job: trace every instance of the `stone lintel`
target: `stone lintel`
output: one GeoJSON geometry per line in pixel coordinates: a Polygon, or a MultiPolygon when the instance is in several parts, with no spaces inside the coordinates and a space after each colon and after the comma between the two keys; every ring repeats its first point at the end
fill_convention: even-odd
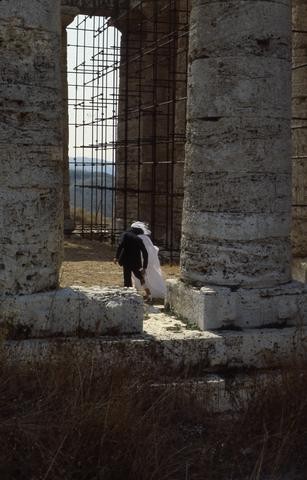
{"type": "Polygon", "coordinates": [[[167,294],[166,303],[174,313],[187,320],[191,323],[195,323],[203,330],[210,330],[240,328],[258,328],[272,326],[280,327],[293,325],[298,326],[307,324],[307,285],[293,281],[274,288],[234,289],[216,286],[207,286],[200,288],[196,288],[179,280],[167,280],[167,294]]]}
{"type": "Polygon", "coordinates": [[[65,336],[91,336],[129,334],[141,333],[143,328],[143,318],[144,310],[142,297],[133,289],[91,287],[87,288],[74,286],[74,287],[27,295],[12,295],[2,296],[0,300],[0,325],[6,332],[9,338],[35,338],[65,336]]]}
{"type": "Polygon", "coordinates": [[[80,12],[79,8],[72,6],[72,7],[63,5],[61,8],[61,17],[62,29],[66,29],[66,28],[69,24],[73,22],[74,19],[80,12]]]}

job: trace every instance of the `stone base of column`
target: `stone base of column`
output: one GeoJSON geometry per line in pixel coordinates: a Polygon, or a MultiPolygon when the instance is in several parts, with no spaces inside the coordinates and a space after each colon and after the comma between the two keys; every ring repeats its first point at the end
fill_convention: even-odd
{"type": "Polygon", "coordinates": [[[89,288],[77,287],[71,287],[45,292],[27,295],[6,296],[0,297],[0,329],[7,338],[38,338],[64,336],[89,336],[134,334],[143,332],[143,321],[144,311],[143,298],[133,289],[107,288],[93,287],[89,288]]]}
{"type": "Polygon", "coordinates": [[[209,286],[198,288],[193,287],[179,280],[167,280],[167,289],[166,306],[177,315],[191,323],[198,325],[201,330],[214,330],[218,329],[278,327],[307,324],[307,285],[294,281],[284,285],[272,288],[254,289],[247,289],[239,288],[235,290],[227,287],[209,286]]]}

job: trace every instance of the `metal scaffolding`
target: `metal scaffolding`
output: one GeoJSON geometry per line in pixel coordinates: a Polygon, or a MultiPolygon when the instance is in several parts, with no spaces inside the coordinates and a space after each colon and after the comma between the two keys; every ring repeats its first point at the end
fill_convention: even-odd
{"type": "Polygon", "coordinates": [[[128,227],[131,222],[138,219],[148,223],[152,232],[152,238],[171,260],[179,253],[181,215],[183,194],[183,172],[186,119],[187,64],[188,44],[189,0],[158,0],[150,3],[144,1],[134,2],[134,7],[123,12],[116,18],[78,16],[68,28],[68,73],[69,95],[71,202],[73,218],[76,232],[115,241],[119,233],[128,227]]]}

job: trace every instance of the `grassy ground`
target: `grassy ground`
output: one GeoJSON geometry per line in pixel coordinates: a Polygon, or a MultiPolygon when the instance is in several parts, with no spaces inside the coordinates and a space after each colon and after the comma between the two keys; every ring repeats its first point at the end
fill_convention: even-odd
{"type": "Polygon", "coordinates": [[[294,480],[307,478],[307,431],[306,368],[299,372],[293,371],[286,375],[280,388],[266,388],[251,399],[248,407],[235,415],[215,416],[207,412],[206,405],[194,391],[184,395],[175,389],[161,391],[150,387],[156,379],[153,371],[145,372],[136,366],[128,372],[119,368],[111,371],[101,365],[87,366],[68,356],[57,364],[10,367],[2,362],[0,372],[0,480],[261,480],[294,480]]]}
{"type": "MultiPolygon", "coordinates": [[[[61,286],[81,285],[88,286],[98,285],[103,286],[123,286],[122,270],[119,266],[114,264],[113,260],[115,253],[115,248],[97,241],[82,239],[77,237],[73,237],[65,241],[64,260],[61,271],[61,286]]],[[[179,266],[164,265],[162,269],[165,278],[173,278],[179,275],[179,266]]]]}
{"type": "MultiPolygon", "coordinates": [[[[307,366],[294,367],[284,374],[281,385],[267,385],[265,389],[259,388],[244,407],[238,409],[235,414],[217,415],[208,412],[203,397],[194,389],[183,394],[181,390],[151,388],[158,382],[172,384],[173,378],[163,378],[154,369],[146,371],[136,364],[127,372],[120,365],[112,370],[106,365],[84,365],[78,358],[67,356],[56,363],[50,361],[43,364],[9,366],[1,357],[0,344],[0,480],[305,480],[307,476],[307,366]]],[[[112,263],[114,250],[100,243],[76,239],[65,242],[65,257],[61,278],[62,285],[121,285],[121,269],[112,263]]],[[[178,276],[178,267],[164,267],[165,277],[178,276]]]]}

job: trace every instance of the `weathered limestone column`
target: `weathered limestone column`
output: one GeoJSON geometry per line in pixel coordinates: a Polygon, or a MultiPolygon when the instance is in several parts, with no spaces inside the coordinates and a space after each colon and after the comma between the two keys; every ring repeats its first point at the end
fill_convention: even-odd
{"type": "Polygon", "coordinates": [[[182,282],[170,284],[168,302],[177,312],[186,317],[194,310],[200,328],[220,328],[230,326],[260,326],[297,320],[302,316],[301,300],[304,290],[302,285],[291,282],[291,248],[290,243],[291,207],[291,0],[263,0],[229,1],[193,0],[192,5],[190,32],[190,69],[188,91],[188,137],[186,155],[181,266],[182,282]]]}
{"type": "Polygon", "coordinates": [[[61,14],[61,75],[62,97],[62,112],[63,134],[63,194],[64,216],[64,233],[71,234],[75,227],[73,219],[71,218],[70,199],[70,182],[69,159],[69,124],[68,101],[68,90],[67,67],[67,26],[73,22],[75,16],[78,15],[78,9],[68,8],[62,7],[61,14]]]}
{"type": "Polygon", "coordinates": [[[2,90],[0,125],[0,222],[2,227],[0,234],[0,328],[5,328],[10,338],[70,335],[94,335],[142,332],[143,316],[143,298],[131,290],[74,287],[58,290],[59,271],[62,255],[63,223],[63,206],[62,99],[60,61],[61,55],[61,43],[60,0],[32,0],[28,2],[17,0],[1,0],[0,5],[0,71],[2,90]]]}
{"type": "Polygon", "coordinates": [[[292,128],[293,152],[293,214],[292,237],[292,246],[294,258],[294,275],[299,278],[305,279],[307,268],[306,263],[303,259],[307,257],[307,4],[306,0],[292,0],[292,15],[293,41],[292,56],[293,60],[292,71],[293,86],[292,93],[292,113],[293,117],[292,128]]]}
{"type": "Polygon", "coordinates": [[[3,0],[0,4],[0,52],[2,94],[0,128],[0,162],[1,166],[0,185],[0,294],[20,294],[37,292],[57,287],[62,253],[63,211],[62,190],[62,141],[60,92],[61,82],[59,63],[60,49],[60,23],[59,0],[34,0],[30,2],[22,2],[15,0],[3,0]]]}

